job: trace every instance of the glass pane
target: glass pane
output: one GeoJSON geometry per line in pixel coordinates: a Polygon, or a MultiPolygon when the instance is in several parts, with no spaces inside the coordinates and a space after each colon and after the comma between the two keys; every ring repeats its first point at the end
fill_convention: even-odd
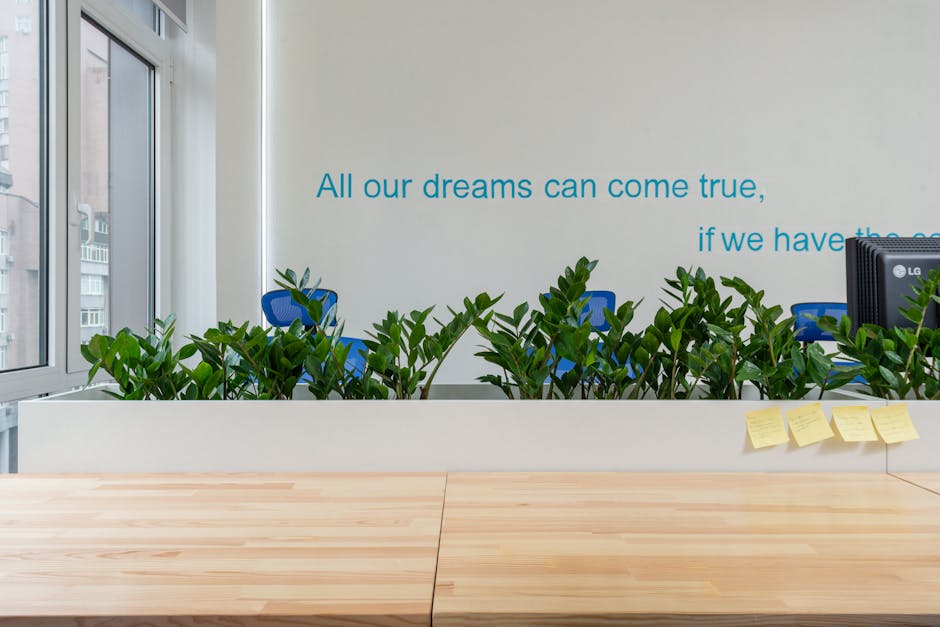
{"type": "Polygon", "coordinates": [[[78,208],[81,216],[80,242],[80,305],[79,309],[81,342],[86,342],[96,333],[113,333],[125,326],[140,330],[151,324],[152,316],[153,114],[153,68],[88,19],[83,19],[81,33],[81,186],[78,208]]]}
{"type": "Polygon", "coordinates": [[[0,371],[44,365],[46,361],[43,293],[45,272],[44,243],[44,220],[40,193],[43,177],[41,131],[43,125],[41,100],[42,78],[40,58],[42,25],[40,12],[43,3],[38,0],[0,0],[0,371]]]}

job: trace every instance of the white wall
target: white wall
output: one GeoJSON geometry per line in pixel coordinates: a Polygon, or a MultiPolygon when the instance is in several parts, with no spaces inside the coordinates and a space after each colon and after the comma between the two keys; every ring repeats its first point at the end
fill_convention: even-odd
{"type": "MultiPolygon", "coordinates": [[[[714,274],[740,274],[780,302],[845,299],[842,252],[775,252],[773,228],[850,235],[860,226],[905,234],[940,231],[933,208],[940,184],[940,125],[935,103],[940,102],[940,3],[927,0],[742,1],[652,0],[577,2],[562,0],[409,0],[404,2],[280,0],[269,3],[268,167],[270,267],[310,267],[340,294],[340,311],[352,336],[390,309],[449,304],[477,291],[506,292],[504,309],[537,295],[562,268],[583,254],[601,260],[592,287],[614,289],[622,299],[645,299],[644,316],[655,310],[662,278],[681,265],[701,265],[714,274]],[[452,177],[529,177],[536,191],[529,200],[387,200],[315,198],[323,173],[353,172],[357,186],[370,176],[424,178],[436,172],[452,177]],[[605,182],[612,177],[686,177],[694,192],[682,200],[620,200],[605,197],[605,182]],[[695,198],[700,174],[756,179],[766,202],[695,198]],[[699,252],[698,226],[765,235],[765,248],[758,252],[699,252]],[[552,176],[595,177],[600,196],[584,200],[552,200],[541,196],[541,182],[552,176]]],[[[219,3],[219,314],[244,320],[257,308],[257,154],[249,113],[256,110],[257,66],[252,64],[254,18],[245,1],[219,3]]],[[[440,375],[443,381],[471,381],[481,370],[470,339],[440,375]]]]}

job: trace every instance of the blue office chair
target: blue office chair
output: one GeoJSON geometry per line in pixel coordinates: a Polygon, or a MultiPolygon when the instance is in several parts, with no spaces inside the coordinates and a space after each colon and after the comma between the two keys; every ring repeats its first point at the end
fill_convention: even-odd
{"type": "MultiPolygon", "coordinates": [[[[272,326],[283,327],[288,326],[299,318],[306,327],[313,327],[315,323],[309,315],[306,309],[291,298],[290,291],[285,289],[279,289],[267,292],[262,297],[261,301],[262,309],[267,320],[272,326]]],[[[338,299],[337,293],[331,290],[323,289],[312,290],[308,289],[304,291],[308,297],[319,299],[322,303],[324,320],[328,312],[336,307],[338,299]]],[[[330,323],[331,326],[336,324],[336,316],[334,315],[330,323]]]]}
{"type": "Polygon", "coordinates": [[[363,340],[359,338],[345,337],[339,337],[339,343],[350,346],[350,348],[346,363],[346,370],[358,377],[363,376],[366,365],[366,356],[368,353],[368,349],[363,340]]]}
{"type": "MultiPolygon", "coordinates": [[[[289,326],[295,320],[300,319],[306,328],[313,326],[314,322],[305,308],[292,299],[289,290],[283,289],[266,292],[262,297],[261,303],[264,314],[269,324],[279,327],[289,326]]],[[[351,345],[346,364],[347,371],[361,377],[365,369],[367,348],[362,339],[349,337],[340,337],[339,342],[344,345],[351,345]]],[[[304,291],[308,297],[321,300],[325,319],[328,312],[333,308],[334,314],[329,320],[329,327],[337,324],[335,311],[338,301],[338,294],[334,291],[326,289],[308,290],[304,291]]],[[[309,374],[305,372],[298,383],[304,383],[310,380],[309,374]]]]}
{"type": "Polygon", "coordinates": [[[813,315],[816,319],[825,316],[830,316],[838,320],[847,315],[847,304],[835,302],[808,302],[804,303],[798,303],[791,306],[791,314],[795,316],[794,326],[797,339],[804,342],[827,341],[832,341],[834,337],[829,333],[824,331],[818,327],[817,321],[808,317],[813,315]]]}
{"type": "MultiPolygon", "coordinates": [[[[790,309],[792,314],[795,318],[794,323],[796,339],[805,342],[834,341],[832,334],[818,328],[817,319],[823,316],[831,316],[838,321],[847,314],[847,304],[838,302],[806,302],[793,304],[790,309]],[[816,319],[808,318],[813,315],[816,319]]],[[[843,366],[858,366],[857,362],[844,362],[833,362],[834,365],[843,366]]],[[[860,376],[856,376],[851,383],[867,384],[867,382],[860,376]]]]}
{"type": "MultiPolygon", "coordinates": [[[[590,290],[585,292],[582,298],[588,298],[579,321],[589,320],[594,330],[598,332],[604,332],[610,330],[610,325],[604,315],[604,310],[608,309],[612,311],[616,311],[616,295],[611,291],[590,290]]],[[[560,375],[573,369],[574,363],[567,359],[560,358],[556,374],[560,375]]],[[[550,297],[549,293],[544,296],[550,297]]]]}
{"type": "MultiPolygon", "coordinates": [[[[582,298],[588,299],[582,311],[580,322],[584,322],[588,318],[595,331],[603,332],[609,330],[610,326],[604,315],[604,308],[615,311],[616,307],[616,297],[614,293],[610,291],[589,290],[584,292],[582,298]]],[[[543,295],[547,298],[551,298],[551,294],[547,293],[543,295]]]]}

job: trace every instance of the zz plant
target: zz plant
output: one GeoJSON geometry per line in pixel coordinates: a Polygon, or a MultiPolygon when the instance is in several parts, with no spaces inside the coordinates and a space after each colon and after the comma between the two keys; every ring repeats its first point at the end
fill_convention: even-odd
{"type": "Polygon", "coordinates": [[[278,272],[277,285],[290,291],[292,299],[306,310],[309,317],[314,323],[307,331],[308,349],[303,359],[303,367],[306,372],[309,390],[316,399],[323,400],[335,395],[343,399],[375,400],[388,398],[388,388],[373,377],[374,372],[368,364],[360,369],[354,366],[354,361],[367,362],[367,355],[352,355],[352,344],[342,342],[343,323],[336,320],[335,309],[324,311],[322,301],[313,297],[320,283],[319,279],[310,285],[310,272],[307,268],[300,278],[291,268],[278,272]]]}
{"type": "Polygon", "coordinates": [[[435,378],[441,366],[464,334],[471,328],[481,315],[485,315],[502,296],[493,298],[484,292],[472,299],[464,298],[462,311],[447,307],[451,318],[446,322],[431,317],[433,306],[423,310],[415,310],[404,316],[395,310],[388,312],[383,320],[374,324],[369,336],[364,342],[368,349],[367,365],[391,391],[396,399],[428,398],[435,378]],[[436,330],[429,330],[429,318],[437,325],[436,330]]]}
{"type": "Polygon", "coordinates": [[[888,329],[872,324],[864,324],[854,332],[850,318],[842,317],[839,321],[826,315],[816,322],[822,329],[832,333],[842,354],[859,364],[849,370],[846,375],[857,373],[866,381],[873,395],[888,399],[902,399],[911,397],[923,400],[940,400],[940,365],[937,360],[940,353],[940,332],[925,325],[929,311],[940,303],[940,267],[930,271],[906,298],[908,305],[899,311],[911,324],[908,328],[895,327],[888,329]]]}
{"type": "Polygon", "coordinates": [[[106,392],[117,398],[129,400],[170,400],[187,397],[198,396],[198,392],[187,392],[191,387],[191,379],[186,370],[180,367],[181,362],[196,354],[196,346],[187,343],[174,352],[172,341],[175,328],[175,318],[172,314],[163,319],[156,319],[154,328],[145,335],[138,335],[125,327],[114,336],[96,335],[86,344],[81,347],[82,356],[92,365],[89,371],[89,382],[102,368],[118,383],[119,392],[106,392]]]}
{"type": "Polygon", "coordinates": [[[572,267],[568,267],[546,294],[539,294],[540,309],[530,309],[528,303],[520,303],[510,315],[493,311],[475,322],[476,329],[486,343],[476,355],[501,369],[502,374],[489,374],[479,377],[480,381],[499,387],[508,398],[541,399],[548,380],[547,397],[571,398],[581,386],[581,382],[595,369],[597,340],[591,338],[591,325],[583,314],[585,304],[584,293],[592,271],[598,262],[583,257],[572,267]],[[559,376],[558,369],[562,357],[575,363],[570,374],[559,376]]]}
{"type": "Polygon", "coordinates": [[[319,281],[311,282],[309,269],[300,275],[289,269],[278,272],[278,281],[305,310],[313,323],[306,328],[298,319],[285,329],[223,322],[173,349],[175,319],[170,315],[142,336],[124,328],[114,337],[96,335],[81,351],[92,365],[89,381],[103,368],[119,385],[116,397],[130,399],[289,399],[302,380],[316,399],[428,399],[437,373],[459,340],[473,327],[484,341],[477,355],[498,369],[479,378],[513,399],[572,398],[627,399],[741,398],[745,384],[753,384],[762,399],[800,399],[816,388],[821,395],[863,375],[874,394],[889,398],[940,398],[940,333],[925,325],[928,309],[939,303],[940,269],[929,273],[902,311],[912,328],[883,329],[869,324],[853,333],[849,320],[820,319],[819,326],[832,332],[842,353],[859,365],[837,365],[819,344],[801,342],[794,332],[794,319],[739,277],[713,279],[701,269],[679,268],[665,283],[663,300],[649,325],[631,331],[639,302],[629,301],[603,313],[609,328],[598,333],[586,314],[588,282],[598,262],[582,257],[539,296],[536,308],[522,302],[508,314],[493,310],[501,298],[483,293],[463,300],[462,309],[449,308],[445,320],[433,317],[434,307],[403,313],[389,311],[360,342],[343,337],[343,322],[315,296],[319,281]]]}

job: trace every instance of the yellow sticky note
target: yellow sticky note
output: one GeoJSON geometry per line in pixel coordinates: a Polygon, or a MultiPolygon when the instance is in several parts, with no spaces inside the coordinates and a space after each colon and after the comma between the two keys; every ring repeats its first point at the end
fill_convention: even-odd
{"type": "Polygon", "coordinates": [[[797,444],[800,448],[835,436],[827,420],[820,403],[815,403],[793,409],[786,412],[787,422],[797,444]]]}
{"type": "Polygon", "coordinates": [[[865,406],[835,406],[833,410],[833,422],[845,442],[854,442],[877,441],[878,437],[873,426],[869,408],[865,406]]]}
{"type": "Polygon", "coordinates": [[[782,411],[778,406],[766,409],[746,413],[746,422],[748,435],[754,448],[761,448],[785,443],[789,441],[789,436],[783,418],[782,411]]]}
{"type": "Polygon", "coordinates": [[[872,420],[881,438],[888,444],[918,439],[919,435],[915,429],[906,404],[897,404],[871,410],[872,420]]]}

